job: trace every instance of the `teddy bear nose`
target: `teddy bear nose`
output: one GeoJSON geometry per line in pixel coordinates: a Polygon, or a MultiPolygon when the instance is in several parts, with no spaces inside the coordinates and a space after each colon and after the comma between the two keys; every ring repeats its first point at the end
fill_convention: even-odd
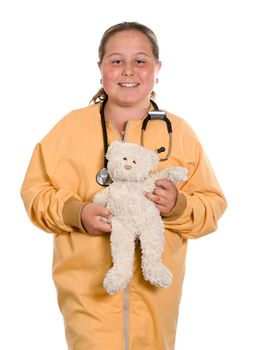
{"type": "Polygon", "coordinates": [[[123,167],[127,170],[131,170],[132,168],[132,166],[128,165],[126,165],[123,167]]]}

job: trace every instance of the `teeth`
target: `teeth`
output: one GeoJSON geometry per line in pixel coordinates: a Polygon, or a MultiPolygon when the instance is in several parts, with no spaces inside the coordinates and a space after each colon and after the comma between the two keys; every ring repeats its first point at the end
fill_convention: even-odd
{"type": "Polygon", "coordinates": [[[138,83],[120,83],[119,85],[123,87],[129,87],[127,88],[134,87],[135,87],[139,85],[138,83]]]}

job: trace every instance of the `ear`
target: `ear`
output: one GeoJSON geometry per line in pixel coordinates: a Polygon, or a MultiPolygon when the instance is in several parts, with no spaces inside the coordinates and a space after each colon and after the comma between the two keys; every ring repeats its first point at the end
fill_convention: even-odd
{"type": "Polygon", "coordinates": [[[112,152],[116,152],[116,150],[118,150],[123,143],[122,141],[116,141],[112,142],[108,148],[106,155],[106,159],[109,160],[112,152]]]}
{"type": "Polygon", "coordinates": [[[148,154],[146,155],[146,159],[148,159],[150,170],[153,171],[156,169],[159,163],[159,158],[157,154],[155,153],[157,152],[152,151],[148,151],[148,154]]]}
{"type": "Polygon", "coordinates": [[[161,68],[162,64],[162,63],[160,60],[158,63],[157,61],[156,68],[156,74],[158,74],[161,68]]]}

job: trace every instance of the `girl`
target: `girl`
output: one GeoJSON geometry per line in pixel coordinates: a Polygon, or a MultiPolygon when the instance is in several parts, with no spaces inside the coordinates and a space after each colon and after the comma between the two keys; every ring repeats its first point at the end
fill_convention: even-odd
{"type": "MultiPolygon", "coordinates": [[[[226,209],[226,201],[203,149],[196,135],[183,119],[166,112],[173,125],[173,151],[168,160],[160,163],[160,169],[177,165],[185,167],[189,170],[189,178],[187,182],[176,187],[164,179],[157,181],[155,192],[146,194],[147,198],[155,203],[163,218],[165,227],[165,243],[163,257],[164,264],[172,271],[174,276],[173,283],[167,288],[159,288],[151,285],[143,279],[140,264],[140,247],[136,246],[133,277],[127,289],[112,296],[108,295],[102,285],[104,277],[111,265],[110,243],[108,234],[111,230],[109,210],[91,203],[93,196],[100,188],[96,181],[96,174],[103,166],[103,143],[100,110],[105,102],[103,111],[109,144],[118,139],[133,143],[141,143],[141,133],[142,121],[152,107],[150,99],[155,97],[153,88],[158,79],[158,74],[161,67],[158,44],[154,33],[144,25],[133,22],[124,22],[111,27],[104,33],[99,48],[99,60],[102,88],[93,98],[90,106],[73,111],[63,118],[35,148],[21,191],[22,198],[29,216],[34,224],[46,231],[54,234],[53,278],[57,288],[59,305],[64,318],[67,342],[69,350],[119,350],[170,350],[174,349],[179,306],[184,275],[187,240],[208,234],[216,229],[218,220],[226,209]]],[[[158,149],[161,145],[168,148],[168,136],[166,127],[162,121],[149,122],[143,145],[150,149],[158,149]]]]}

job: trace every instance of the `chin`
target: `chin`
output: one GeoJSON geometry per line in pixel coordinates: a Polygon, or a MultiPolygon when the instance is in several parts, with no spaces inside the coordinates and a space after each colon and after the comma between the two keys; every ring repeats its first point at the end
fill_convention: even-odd
{"type": "Polygon", "coordinates": [[[127,106],[131,105],[135,105],[139,103],[141,103],[145,100],[147,100],[149,99],[149,95],[148,97],[142,97],[142,99],[139,95],[137,96],[126,96],[116,99],[116,102],[121,105],[127,106]]]}

